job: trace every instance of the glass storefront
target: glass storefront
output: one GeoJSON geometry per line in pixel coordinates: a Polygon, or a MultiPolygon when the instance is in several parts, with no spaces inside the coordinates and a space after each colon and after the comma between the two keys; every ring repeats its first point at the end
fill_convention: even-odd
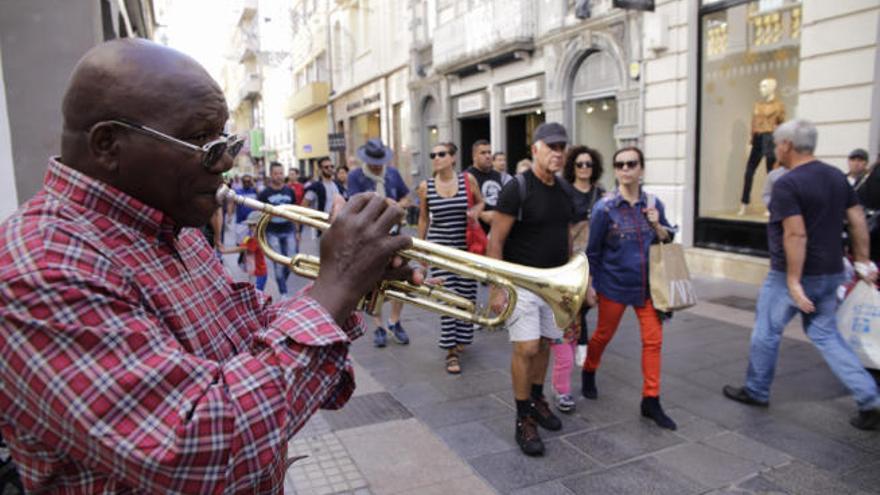
{"type": "Polygon", "coordinates": [[[351,148],[352,153],[365,144],[368,139],[381,137],[381,117],[379,111],[373,111],[364,113],[351,118],[349,127],[351,135],[351,148]]]}
{"type": "Polygon", "coordinates": [[[801,0],[754,0],[739,2],[703,2],[701,13],[700,71],[697,214],[695,243],[702,246],[755,254],[766,254],[766,232],[767,211],[763,196],[767,174],[779,165],[773,153],[772,132],[780,123],[797,115],[801,12],[801,0]]]}

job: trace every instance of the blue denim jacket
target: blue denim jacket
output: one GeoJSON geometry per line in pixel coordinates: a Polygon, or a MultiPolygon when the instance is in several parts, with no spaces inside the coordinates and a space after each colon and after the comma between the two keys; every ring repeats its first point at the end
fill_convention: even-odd
{"type": "MultiPolygon", "coordinates": [[[[650,245],[657,240],[656,232],[649,224],[643,211],[648,206],[648,196],[643,192],[635,205],[631,205],[620,195],[619,191],[613,191],[596,203],[592,211],[589,239],[587,249],[593,286],[596,292],[616,302],[641,307],[650,298],[648,261],[650,245]]],[[[674,231],[667,221],[663,204],[658,198],[655,205],[659,212],[660,222],[672,236],[674,231]]]]}

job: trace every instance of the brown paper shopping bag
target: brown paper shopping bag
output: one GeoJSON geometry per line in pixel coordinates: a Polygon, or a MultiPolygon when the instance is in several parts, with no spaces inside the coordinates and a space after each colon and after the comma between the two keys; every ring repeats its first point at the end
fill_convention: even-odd
{"type": "Polygon", "coordinates": [[[649,263],[650,291],[653,305],[656,309],[665,312],[672,312],[694,306],[697,302],[695,291],[686,265],[683,248],[680,244],[658,244],[650,246],[649,263]]]}

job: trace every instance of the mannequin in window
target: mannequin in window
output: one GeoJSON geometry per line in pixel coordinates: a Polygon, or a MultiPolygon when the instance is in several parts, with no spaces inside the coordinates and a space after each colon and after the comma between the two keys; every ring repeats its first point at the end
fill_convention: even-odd
{"type": "Polygon", "coordinates": [[[779,124],[785,121],[785,106],[776,96],[777,82],[774,78],[767,78],[760,81],[759,88],[761,99],[755,102],[752,114],[751,127],[751,149],[747,161],[740,207],[737,215],[744,215],[749,204],[754,175],[762,158],[764,158],[768,175],[776,162],[773,139],[773,132],[779,124]]]}

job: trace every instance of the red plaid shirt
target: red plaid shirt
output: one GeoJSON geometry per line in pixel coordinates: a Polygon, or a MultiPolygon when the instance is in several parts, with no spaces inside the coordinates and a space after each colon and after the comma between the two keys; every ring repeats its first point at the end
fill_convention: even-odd
{"type": "Polygon", "coordinates": [[[0,226],[0,429],[28,490],[64,493],[169,492],[204,493],[281,492],[283,484],[287,441],[319,407],[341,408],[355,387],[347,355],[349,342],[364,332],[360,318],[354,315],[341,330],[326,311],[306,294],[273,306],[249,284],[231,282],[198,229],[177,229],[169,217],[127,195],[52,160],[41,191],[0,226]]]}

